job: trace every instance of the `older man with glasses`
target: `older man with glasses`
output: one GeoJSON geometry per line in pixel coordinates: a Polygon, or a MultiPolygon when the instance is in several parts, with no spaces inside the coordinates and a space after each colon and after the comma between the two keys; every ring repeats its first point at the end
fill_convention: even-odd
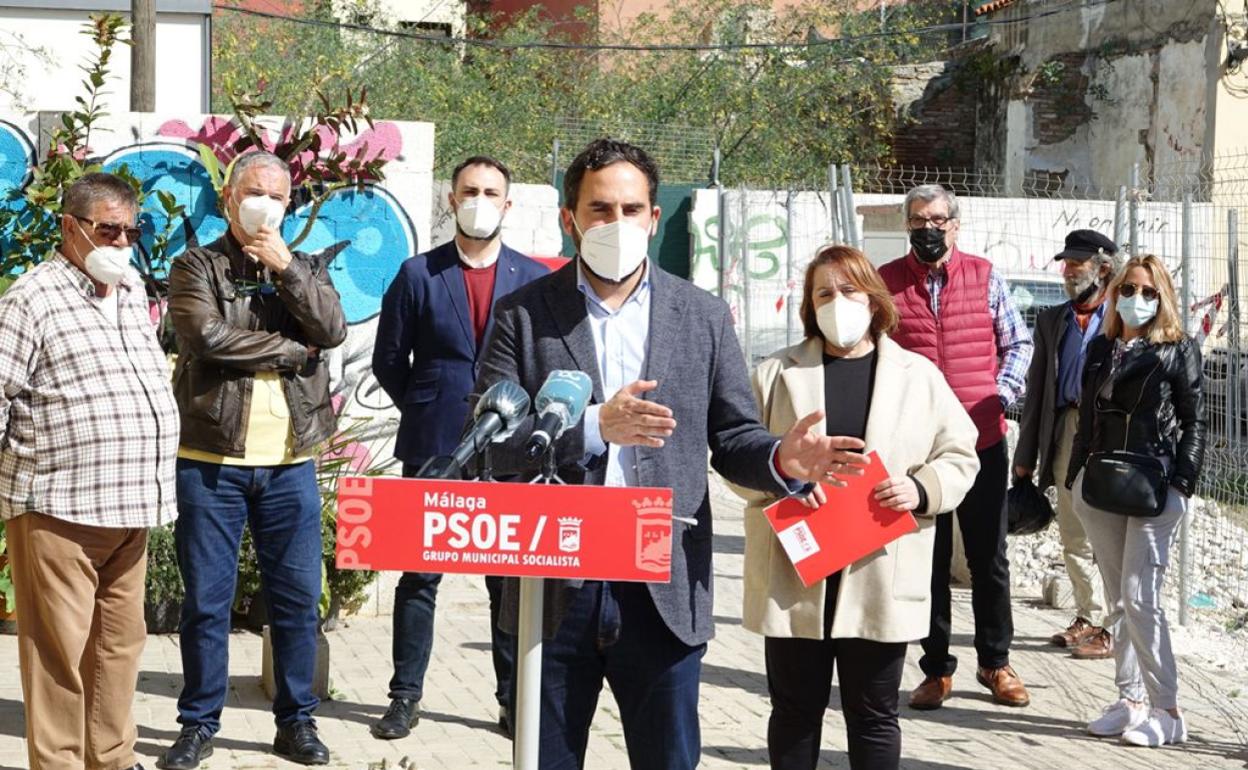
{"type": "MultiPolygon", "coordinates": [[[[911,248],[907,255],[883,266],[880,271],[901,316],[893,341],[934,361],[978,428],[977,452],[981,468],[972,487],[956,511],[971,574],[978,682],[991,691],[995,703],[1024,707],[1029,703],[1028,691],[1008,661],[1013,635],[1009,566],[1005,550],[1008,459],[1004,410],[1022,396],[1033,349],[1031,336],[1009,294],[1004,280],[988,260],[959,251],[956,244],[960,226],[957,196],[938,185],[923,185],[910,190],[903,202],[911,248]]],[[[932,613],[930,634],[921,642],[924,652],[919,664],[926,677],[910,697],[911,708],[938,709],[951,694],[957,659],[950,654],[951,613],[950,567],[953,523],[950,517],[938,517],[932,576],[932,613]]]]}
{"type": "Polygon", "coordinates": [[[179,417],[169,384],[166,360],[157,342],[142,283],[130,262],[139,233],[135,192],[125,181],[106,173],[88,173],[72,184],[63,196],[59,251],[21,276],[0,298],[0,452],[0,517],[6,521],[7,551],[13,570],[29,767],[39,770],[137,767],[132,704],[145,637],[143,603],[148,528],[176,517],[174,469],[179,417]]]}

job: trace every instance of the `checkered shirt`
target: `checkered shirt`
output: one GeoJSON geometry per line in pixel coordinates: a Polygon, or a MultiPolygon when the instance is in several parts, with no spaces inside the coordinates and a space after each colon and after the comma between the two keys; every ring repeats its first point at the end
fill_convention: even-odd
{"type": "MultiPolygon", "coordinates": [[[[989,305],[998,351],[998,371],[997,382],[998,394],[1004,409],[1017,402],[1025,393],[1026,379],[1034,348],[1031,333],[1009,293],[1006,282],[994,267],[990,270],[989,289],[989,305]]],[[[939,317],[939,304],[941,292],[948,280],[947,270],[943,268],[929,270],[926,282],[933,314],[939,317]]]]}
{"type": "Polygon", "coordinates": [[[123,528],[146,528],[175,519],[175,466],[179,429],[178,410],[170,387],[169,366],[157,342],[142,284],[134,272],[118,283],[118,324],[114,327],[99,306],[91,280],[58,253],[24,274],[0,298],[0,518],[7,519],[31,511],[84,525],[123,528]]]}

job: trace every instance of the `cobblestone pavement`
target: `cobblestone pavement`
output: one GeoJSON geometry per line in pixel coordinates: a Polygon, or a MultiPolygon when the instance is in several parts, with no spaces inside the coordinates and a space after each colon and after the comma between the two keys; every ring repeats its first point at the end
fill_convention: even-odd
{"type": "MultiPolygon", "coordinates": [[[[1085,735],[1082,727],[1114,696],[1112,661],[1077,662],[1045,644],[1049,634],[1069,620],[1065,613],[1041,608],[1034,597],[1014,597],[1016,635],[1013,662],[1032,692],[1032,705],[1024,710],[997,707],[974,681],[969,592],[955,588],[955,639],[963,670],[955,679],[955,694],[942,710],[921,714],[903,708],[903,767],[942,770],[949,768],[1248,768],[1248,666],[1214,669],[1192,658],[1181,659],[1181,700],[1189,715],[1190,743],[1160,750],[1133,749],[1085,735]]],[[[321,705],[317,720],[337,768],[406,767],[420,770],[509,767],[511,745],[497,730],[488,642],[486,593],[481,579],[450,575],[442,584],[435,649],[425,689],[424,716],[410,738],[388,743],[371,738],[367,725],[383,713],[390,670],[390,626],[388,617],[352,618],[330,633],[333,699],[321,705]]],[[[704,661],[701,712],[704,768],[750,768],[766,766],[765,736],[768,711],[761,639],[740,628],[742,530],[739,502],[716,485],[716,605],[718,632],[704,661]]],[[[259,635],[238,632],[231,637],[231,688],[215,755],[202,765],[206,770],[298,767],[269,754],[274,730],[268,704],[260,688],[261,648],[259,635]]],[[[148,768],[177,733],[175,700],[182,681],[177,636],[153,636],[144,653],[135,707],[141,760],[148,768]]],[[[15,637],[0,637],[0,728],[0,769],[27,767],[15,637]]],[[[589,744],[588,769],[627,768],[622,733],[613,699],[604,691],[589,744]]],[[[821,768],[847,767],[844,730],[835,698],[825,720],[821,768]]],[[[902,686],[908,690],[918,683],[917,645],[912,645],[902,686]]]]}

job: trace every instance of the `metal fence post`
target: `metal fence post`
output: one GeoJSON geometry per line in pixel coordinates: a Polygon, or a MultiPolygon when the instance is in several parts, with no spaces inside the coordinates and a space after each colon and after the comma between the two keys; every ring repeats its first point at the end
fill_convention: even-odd
{"type": "Polygon", "coordinates": [[[749,261],[748,222],[748,197],[746,188],[742,187],[739,193],[740,198],[739,205],[740,210],[737,234],[737,239],[740,249],[740,261],[742,288],[741,315],[742,323],[742,338],[745,359],[748,366],[752,367],[752,349],[753,345],[751,315],[751,281],[749,261]]]}
{"type": "Polygon", "coordinates": [[[1123,237],[1126,227],[1126,212],[1127,190],[1126,185],[1119,186],[1115,206],[1113,229],[1113,241],[1120,249],[1123,244],[1123,237]]]}
{"type": "Polygon", "coordinates": [[[560,147],[560,139],[554,138],[552,145],[550,179],[550,183],[552,187],[558,188],[559,155],[560,147]]]}
{"type": "Polygon", "coordinates": [[[718,293],[720,298],[727,301],[728,247],[728,216],[727,193],[721,185],[717,191],[718,210],[717,247],[718,269],[718,293]]]}
{"type": "MultiPolygon", "coordinates": [[[[1180,309],[1184,333],[1188,332],[1190,328],[1191,298],[1190,271],[1193,248],[1192,197],[1191,192],[1186,192],[1183,197],[1182,208],[1182,220],[1180,309]]],[[[1180,526],[1179,612],[1179,625],[1184,626],[1188,624],[1191,567],[1190,529],[1190,516],[1183,516],[1180,526]]]]}
{"type": "Polygon", "coordinates": [[[834,243],[842,243],[842,232],[840,214],[842,208],[836,166],[829,163],[827,174],[830,197],[830,222],[831,226],[830,241],[834,243]]]}
{"type": "Polygon", "coordinates": [[[794,210],[796,197],[791,184],[787,192],[786,209],[786,247],[785,280],[786,295],[785,299],[786,315],[786,346],[794,344],[795,312],[793,300],[794,296],[793,271],[795,255],[794,234],[795,215],[794,210]]]}
{"type": "Polygon", "coordinates": [[[1239,362],[1240,340],[1239,316],[1238,261],[1238,210],[1232,206],[1228,211],[1228,261],[1227,284],[1228,340],[1228,385],[1226,399],[1226,433],[1228,446],[1239,447],[1239,419],[1240,411],[1239,362]]]}
{"type": "Polygon", "coordinates": [[[1130,256],[1134,257],[1139,254],[1139,229],[1138,212],[1139,190],[1139,164],[1135,163],[1132,168],[1131,181],[1131,188],[1129,202],[1129,220],[1130,256]]]}
{"type": "Polygon", "coordinates": [[[855,248],[862,249],[862,243],[859,231],[853,197],[852,172],[850,164],[842,164],[842,185],[844,189],[846,204],[845,210],[847,239],[855,248]]]}

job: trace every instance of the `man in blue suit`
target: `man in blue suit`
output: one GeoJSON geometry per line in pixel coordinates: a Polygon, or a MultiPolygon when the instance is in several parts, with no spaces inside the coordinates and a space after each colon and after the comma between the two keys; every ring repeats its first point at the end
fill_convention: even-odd
{"type": "MultiPolygon", "coordinates": [[[[469,414],[468,397],[476,380],[483,343],[493,325],[494,302],[548,272],[545,267],[501,243],[501,222],[511,203],[508,199],[511,172],[500,162],[487,156],[470,157],[454,169],[449,201],[456,218],[457,233],[452,241],[405,261],[384,297],[372,361],[374,374],[401,414],[394,455],[403,463],[403,475],[412,478],[429,458],[453,452],[469,414]]],[[[403,573],[395,592],[393,655],[395,671],[390,683],[390,707],[370,731],[379,739],[406,737],[418,720],[424,679],[431,653],[437,588],[443,575],[434,573],[403,573]]],[[[501,578],[487,577],[491,614],[492,651],[501,728],[510,733],[511,723],[508,706],[514,661],[514,638],[498,630],[501,578]]]]}

